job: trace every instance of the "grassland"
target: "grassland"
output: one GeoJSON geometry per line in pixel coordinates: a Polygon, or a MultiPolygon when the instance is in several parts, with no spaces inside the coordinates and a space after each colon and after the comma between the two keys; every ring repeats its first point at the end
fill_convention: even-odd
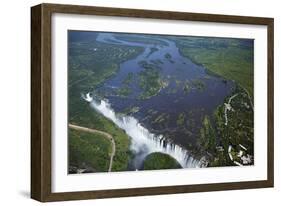
{"type": "Polygon", "coordinates": [[[254,81],[253,77],[254,71],[254,65],[253,54],[254,52],[253,45],[250,40],[231,39],[217,38],[205,38],[187,37],[175,38],[171,37],[172,40],[175,41],[182,55],[190,58],[193,62],[204,66],[208,71],[219,75],[227,79],[234,80],[241,86],[248,91],[253,100],[253,89],[254,81]]]}
{"type": "MultiPolygon", "coordinates": [[[[85,93],[93,90],[110,77],[117,73],[120,63],[129,59],[134,58],[144,50],[138,47],[121,46],[117,45],[100,43],[93,40],[93,41],[84,42],[76,38],[74,42],[69,41],[68,60],[68,113],[69,123],[74,124],[107,132],[113,136],[116,144],[116,151],[112,167],[112,171],[122,171],[127,170],[128,165],[131,155],[129,148],[130,140],[123,130],[120,129],[107,119],[90,107],[88,103],[81,98],[81,93],[85,93]]],[[[99,161],[97,163],[92,156],[87,154],[96,150],[85,146],[85,141],[80,139],[85,135],[77,131],[74,132],[69,129],[69,161],[69,167],[82,167],[78,162],[83,162],[85,167],[90,167],[97,172],[103,172],[108,166],[108,144],[99,144],[101,153],[95,152],[95,159],[99,161]],[[78,136],[79,138],[73,138],[78,136]]],[[[90,137],[86,140],[89,141],[90,137]]]]}
{"type": "Polygon", "coordinates": [[[81,42],[77,42],[69,44],[69,88],[76,84],[80,84],[79,88],[84,89],[82,90],[87,91],[91,88],[95,87],[100,84],[106,79],[115,74],[118,70],[119,66],[122,62],[135,57],[144,50],[139,47],[120,46],[101,43],[94,41],[85,43],[81,42]],[[79,83],[83,80],[83,84],[79,83]]]}
{"type": "Polygon", "coordinates": [[[144,170],[150,170],[167,169],[174,169],[181,168],[180,164],[173,158],[170,156],[169,155],[158,152],[154,152],[156,153],[152,153],[147,156],[144,162],[144,170]]]}
{"type": "Polygon", "coordinates": [[[70,172],[76,173],[78,169],[84,169],[88,172],[102,171],[105,172],[108,170],[109,162],[109,155],[111,151],[111,146],[109,141],[105,139],[102,135],[78,131],[69,128],[69,152],[70,156],[69,161],[72,167],[72,171],[70,172]]]}

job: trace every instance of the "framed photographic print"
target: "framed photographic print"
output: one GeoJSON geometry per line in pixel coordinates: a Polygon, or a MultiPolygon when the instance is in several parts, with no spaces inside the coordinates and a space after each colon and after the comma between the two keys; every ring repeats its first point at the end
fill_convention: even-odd
{"type": "Polygon", "coordinates": [[[31,101],[32,119],[31,126],[31,197],[42,202],[52,201],[131,196],[241,189],[273,187],[274,172],[273,157],[274,152],[273,133],[273,19],[269,18],[159,11],[49,4],[41,4],[31,8],[31,101]]]}

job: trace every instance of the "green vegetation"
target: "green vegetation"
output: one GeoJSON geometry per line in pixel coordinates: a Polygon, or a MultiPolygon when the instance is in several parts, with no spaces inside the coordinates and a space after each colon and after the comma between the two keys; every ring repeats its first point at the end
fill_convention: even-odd
{"type": "Polygon", "coordinates": [[[152,111],[151,113],[150,111],[146,118],[150,119],[151,125],[151,129],[150,127],[151,132],[167,131],[168,125],[171,119],[169,113],[163,113],[155,111],[152,111]]]}
{"type": "Polygon", "coordinates": [[[123,86],[125,87],[118,88],[117,93],[118,96],[126,97],[130,95],[132,92],[131,88],[127,87],[129,86],[123,86]]]}
{"type": "MultiPolygon", "coordinates": [[[[225,113],[226,105],[222,105],[218,106],[214,112],[213,119],[213,123],[212,125],[209,117],[205,117],[203,121],[203,126],[200,131],[201,135],[200,136],[199,144],[201,145],[203,150],[209,153],[209,166],[223,166],[234,165],[234,160],[242,165],[242,159],[238,155],[240,151],[246,156],[248,155],[253,156],[254,152],[254,142],[253,135],[254,129],[253,120],[253,111],[250,100],[247,93],[243,89],[238,87],[234,93],[231,100],[230,104],[230,109],[225,113]],[[230,159],[228,152],[230,145],[232,148],[231,153],[233,160],[230,159]],[[246,151],[239,145],[243,145],[247,150],[246,151]],[[227,124],[226,121],[226,114],[227,112],[227,124]]],[[[224,101],[229,103],[230,96],[224,101]]]]}
{"type": "Polygon", "coordinates": [[[185,121],[185,113],[181,113],[178,115],[177,122],[178,127],[179,126],[183,126],[183,125],[185,121]]]}
{"type": "Polygon", "coordinates": [[[205,89],[205,85],[203,81],[199,79],[195,79],[191,81],[192,87],[200,91],[203,91],[205,89]]]}
{"type": "Polygon", "coordinates": [[[154,118],[154,121],[153,119],[152,124],[157,124],[155,123],[159,124],[165,122],[167,122],[170,116],[170,115],[166,113],[162,113],[160,114],[154,118]]]}
{"type": "Polygon", "coordinates": [[[128,85],[132,83],[134,76],[135,75],[131,72],[129,72],[126,77],[123,81],[122,83],[126,85],[128,85]]]}
{"type": "MultiPolygon", "coordinates": [[[[127,170],[128,164],[132,154],[131,153],[129,148],[130,140],[123,130],[119,129],[115,124],[107,119],[102,115],[93,110],[81,97],[81,93],[85,93],[95,89],[100,84],[113,75],[118,71],[120,63],[127,60],[135,57],[141,53],[143,49],[139,47],[135,47],[105,44],[94,41],[86,42],[77,41],[73,42],[69,42],[68,77],[68,107],[69,123],[70,123],[107,132],[113,136],[116,144],[116,151],[113,162],[112,171],[122,171],[127,170]]],[[[80,140],[76,140],[75,147],[73,147],[71,151],[75,150],[75,158],[71,158],[69,162],[69,168],[82,165],[77,165],[78,160],[82,162],[86,161],[85,156],[93,150],[91,149],[84,150],[85,143],[81,143],[80,140]]],[[[99,165],[95,164],[94,169],[98,172],[106,171],[103,169],[108,167],[108,154],[105,159],[103,152],[99,157],[97,153],[96,159],[99,160],[99,165]]],[[[129,90],[125,89],[118,92],[124,95],[128,94],[129,90]]],[[[73,140],[71,131],[68,139],[73,140]]],[[[76,130],[75,134],[81,136],[80,132],[76,130]]],[[[131,81],[129,77],[125,82],[131,81]]]]}
{"type": "Polygon", "coordinates": [[[219,75],[227,79],[234,80],[241,86],[246,89],[249,93],[253,100],[253,83],[254,65],[253,54],[254,50],[252,45],[247,42],[247,40],[235,39],[213,38],[188,37],[176,38],[171,37],[171,39],[175,41],[182,55],[186,56],[196,63],[201,64],[211,72],[219,75]]]}
{"type": "Polygon", "coordinates": [[[118,72],[119,64],[127,60],[135,57],[144,50],[138,47],[132,47],[115,45],[105,44],[94,41],[92,42],[83,43],[79,42],[69,43],[69,86],[72,90],[73,85],[81,84],[81,80],[84,83],[78,88],[83,89],[79,92],[87,92],[89,88],[94,87],[102,83],[106,79],[118,72]]]}
{"type": "Polygon", "coordinates": [[[136,106],[132,106],[134,107],[130,107],[126,108],[123,112],[122,110],[122,114],[129,115],[129,114],[133,114],[138,112],[140,108],[136,106]]]}
{"type": "Polygon", "coordinates": [[[182,88],[184,92],[184,94],[189,94],[190,91],[194,89],[195,89],[201,92],[206,88],[206,86],[204,82],[204,81],[201,80],[203,79],[196,79],[189,81],[190,80],[186,80],[182,83],[183,82],[178,82],[176,81],[177,86],[183,85],[182,86],[182,88]]]}
{"type": "Polygon", "coordinates": [[[177,86],[173,88],[169,88],[167,91],[168,94],[175,94],[178,90],[182,90],[186,95],[190,93],[193,90],[198,90],[200,92],[204,91],[206,88],[205,82],[201,79],[186,80],[184,81],[179,80],[175,79],[174,81],[176,85],[177,86]]]}
{"type": "MultiPolygon", "coordinates": [[[[225,103],[217,107],[213,114],[206,115],[203,108],[192,108],[188,111],[184,108],[177,113],[171,115],[170,110],[164,113],[160,110],[150,109],[143,121],[149,122],[148,129],[152,132],[162,132],[170,138],[186,138],[187,142],[180,143],[195,154],[206,156],[210,166],[224,166],[244,163],[240,156],[253,156],[253,112],[252,108],[253,94],[253,47],[246,40],[213,38],[181,37],[167,37],[176,42],[182,55],[189,57],[193,62],[203,65],[209,73],[223,77],[223,82],[227,83],[226,79],[234,80],[238,85],[232,96],[225,99],[225,103]]],[[[186,94],[204,91],[206,84],[205,78],[210,78],[209,75],[197,79],[177,78],[182,74],[186,75],[185,66],[169,65],[179,58],[173,53],[163,53],[164,59],[156,59],[138,62],[141,68],[139,72],[130,72],[122,77],[120,87],[110,90],[109,87],[98,89],[107,79],[118,73],[120,63],[134,58],[144,51],[143,47],[128,46],[96,42],[94,36],[88,36],[89,41],[79,41],[79,38],[69,42],[68,49],[68,115],[69,123],[98,130],[107,132],[112,135],[116,144],[116,150],[111,171],[122,171],[127,170],[129,161],[132,156],[130,149],[130,139],[123,130],[90,107],[88,103],[81,98],[81,93],[92,92],[101,97],[108,95],[116,95],[125,99],[129,96],[135,99],[134,88],[138,87],[136,101],[148,99],[158,94],[171,83],[172,85],[167,90],[167,94],[174,94],[181,90],[186,94]],[[164,62],[173,69],[166,73],[166,64],[163,68],[164,62]]],[[[90,134],[80,131],[69,130],[69,172],[76,172],[82,169],[92,172],[106,172],[109,164],[109,155],[111,151],[110,142],[99,135],[90,134]]],[[[160,153],[153,153],[148,155],[144,163],[144,169],[163,169],[180,168],[179,163],[168,155],[160,153]]],[[[150,44],[147,57],[156,52],[163,46],[168,46],[166,42],[149,35],[142,36],[118,34],[118,39],[127,41],[150,44]]],[[[132,104],[126,108],[122,108],[121,114],[133,114],[144,110],[141,106],[137,107],[132,104]]],[[[182,98],[187,98],[182,96],[172,99],[170,103],[180,102],[182,98]]]]}
{"type": "Polygon", "coordinates": [[[145,35],[139,36],[135,35],[133,36],[130,34],[123,34],[121,35],[115,35],[116,39],[123,40],[128,42],[137,43],[149,44],[153,44],[161,46],[168,46],[168,44],[164,41],[160,41],[162,40],[157,39],[152,35],[145,35]]]}
{"type": "Polygon", "coordinates": [[[192,89],[188,80],[186,80],[183,87],[184,94],[188,94],[190,91],[192,89]]]}
{"type": "Polygon", "coordinates": [[[126,97],[132,94],[132,89],[130,88],[130,84],[133,82],[134,78],[134,74],[131,72],[129,72],[122,82],[122,86],[118,88],[115,92],[117,93],[115,94],[121,97],[126,97]]]}
{"type": "Polygon", "coordinates": [[[139,86],[143,91],[141,95],[140,94],[140,99],[147,99],[159,93],[161,89],[166,87],[168,85],[167,81],[165,81],[161,78],[160,74],[159,69],[156,65],[147,63],[146,61],[142,61],[138,63],[144,68],[139,74],[139,86]]]}
{"type": "Polygon", "coordinates": [[[69,161],[72,167],[72,172],[77,172],[77,169],[84,169],[89,172],[93,172],[97,171],[104,172],[108,171],[109,164],[109,160],[111,149],[111,143],[101,135],[78,131],[69,128],[69,161]]]}
{"type": "Polygon", "coordinates": [[[170,61],[172,63],[174,63],[174,60],[173,62],[171,54],[167,53],[164,55],[166,59],[170,61]]]}
{"type": "Polygon", "coordinates": [[[152,59],[154,60],[150,60],[151,63],[156,65],[160,65],[164,63],[161,59],[155,59],[157,60],[152,59]]]}
{"type": "Polygon", "coordinates": [[[147,59],[150,55],[159,50],[159,49],[155,47],[151,47],[150,50],[150,51],[146,56],[147,59]]]}
{"type": "Polygon", "coordinates": [[[150,69],[159,71],[161,70],[161,66],[160,68],[159,64],[153,62],[151,63],[146,62],[148,61],[143,60],[141,61],[139,61],[138,64],[145,69],[150,69]]]}
{"type": "Polygon", "coordinates": [[[167,59],[172,59],[172,58],[171,54],[167,53],[165,55],[166,60],[167,59]]]}
{"type": "Polygon", "coordinates": [[[144,170],[150,170],[167,169],[173,169],[182,168],[180,164],[173,158],[167,154],[165,154],[158,152],[154,152],[156,153],[152,153],[147,156],[144,162],[144,170]]]}
{"type": "Polygon", "coordinates": [[[199,141],[201,146],[201,149],[203,149],[203,151],[206,151],[214,153],[215,152],[216,142],[216,134],[214,129],[208,116],[206,115],[203,120],[202,128],[200,130],[200,137],[199,141]]]}
{"type": "MultiPolygon", "coordinates": [[[[171,37],[172,40],[175,41],[180,50],[181,54],[189,58],[194,62],[203,65],[209,74],[222,76],[226,79],[234,80],[239,85],[234,93],[239,93],[231,102],[231,109],[227,111],[227,125],[225,118],[225,105],[218,106],[214,113],[214,116],[205,116],[202,121],[202,126],[198,140],[198,144],[202,154],[208,156],[209,166],[220,166],[235,165],[235,161],[239,164],[244,164],[241,157],[253,157],[253,112],[252,108],[253,96],[253,44],[248,40],[215,38],[217,39],[189,37],[177,38],[171,37]],[[248,150],[244,151],[240,144],[244,146],[248,150]],[[228,153],[229,146],[232,148],[230,153],[228,153]]],[[[205,89],[205,83],[200,79],[189,81],[182,83],[176,83],[177,87],[181,84],[185,94],[188,94],[193,88],[202,91],[205,89]]],[[[178,117],[177,124],[180,125],[182,118],[178,117]]],[[[190,118],[187,118],[187,124],[190,125],[190,118]]],[[[230,97],[225,100],[226,104],[230,97]]],[[[166,58],[168,59],[171,57],[167,55],[166,58]]]]}
{"type": "MultiPolygon", "coordinates": [[[[112,171],[123,171],[127,169],[128,164],[131,154],[129,147],[130,143],[129,137],[125,133],[124,131],[120,129],[102,115],[98,113],[89,107],[88,103],[81,100],[80,103],[81,107],[76,107],[72,114],[69,117],[69,122],[73,124],[82,126],[99,130],[104,131],[112,135],[115,141],[116,145],[116,151],[112,167],[112,171]]],[[[82,146],[79,150],[83,150],[82,146]]],[[[69,163],[72,165],[72,162],[69,163]]]]}

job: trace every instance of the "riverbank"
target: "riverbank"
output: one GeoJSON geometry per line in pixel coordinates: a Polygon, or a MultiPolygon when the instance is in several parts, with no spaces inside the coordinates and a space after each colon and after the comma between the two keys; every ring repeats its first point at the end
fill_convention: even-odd
{"type": "Polygon", "coordinates": [[[225,99],[225,104],[221,105],[214,111],[213,122],[213,127],[216,132],[217,138],[217,142],[216,147],[213,147],[211,152],[210,162],[210,166],[229,166],[254,165],[254,118],[253,109],[251,105],[251,100],[248,95],[244,89],[238,86],[231,96],[225,99]],[[246,157],[250,161],[243,161],[246,157]],[[229,147],[231,149],[229,152],[229,147]]]}
{"type": "MultiPolygon", "coordinates": [[[[88,104],[81,97],[81,93],[91,90],[96,88],[109,78],[116,74],[120,68],[121,63],[137,56],[144,51],[142,48],[116,45],[112,45],[95,41],[96,35],[91,42],[84,42],[83,39],[79,39],[79,31],[74,42],[69,42],[68,83],[69,84],[68,91],[68,112],[69,122],[75,124],[90,128],[94,128],[98,130],[107,131],[114,139],[116,143],[116,152],[114,158],[114,163],[111,170],[114,171],[122,171],[127,170],[130,158],[132,154],[129,148],[130,143],[130,139],[122,130],[117,127],[110,121],[94,110],[90,108],[88,104]]],[[[76,151],[69,153],[69,168],[71,168],[75,165],[77,165],[74,160],[81,160],[83,163],[83,158],[81,155],[85,154],[85,150],[86,146],[75,137],[83,135],[84,134],[80,131],[71,132],[69,129],[69,137],[70,145],[76,145],[75,148],[76,151]]],[[[106,144],[100,144],[100,152],[95,153],[95,157],[98,161],[97,168],[93,168],[97,172],[102,172],[107,171],[109,162],[103,151],[108,151],[106,144]]]]}
{"type": "Polygon", "coordinates": [[[234,80],[241,86],[247,90],[253,102],[253,91],[254,81],[253,76],[254,72],[253,47],[251,43],[247,43],[248,40],[227,39],[221,38],[216,38],[216,40],[208,41],[204,38],[199,37],[197,38],[184,37],[179,39],[171,38],[175,42],[178,47],[181,54],[191,59],[195,63],[204,66],[208,70],[213,73],[217,74],[227,79],[234,80]]]}
{"type": "MultiPolygon", "coordinates": [[[[239,118],[251,118],[252,114],[245,112],[246,116],[240,115],[236,116],[227,111],[227,124],[225,124],[225,107],[215,115],[214,111],[223,106],[233,94],[233,90],[236,86],[236,81],[229,80],[217,74],[208,72],[205,68],[194,63],[180,52],[181,48],[176,45],[174,41],[155,36],[151,39],[137,35],[131,37],[127,35],[120,39],[109,33],[101,33],[98,37],[98,42],[89,43],[103,46],[94,48],[79,44],[73,50],[78,50],[72,58],[73,73],[78,63],[81,69],[86,68],[91,71],[90,79],[78,79],[86,74],[79,73],[77,81],[71,81],[70,99],[75,100],[70,102],[70,121],[76,124],[105,131],[112,127],[119,133],[116,137],[110,132],[116,142],[116,154],[115,158],[119,164],[115,171],[128,170],[129,162],[133,159],[133,168],[139,168],[139,164],[142,164],[145,156],[152,152],[158,152],[167,153],[179,162],[184,167],[197,167],[201,165],[200,161],[204,158],[204,166],[209,160],[212,167],[217,154],[217,148],[226,148],[231,144],[236,145],[232,141],[233,137],[221,137],[220,132],[226,132],[231,130],[231,136],[236,135],[237,125],[232,125],[239,118]],[[98,98],[101,104],[90,103],[94,108],[92,112],[88,102],[81,102],[81,93],[85,95],[89,92],[98,98]],[[224,124],[228,128],[220,128],[219,118],[224,118],[224,124]],[[151,42],[159,42],[165,42],[165,45],[151,45],[151,42]],[[93,75],[105,71],[100,76],[93,75]],[[226,145],[221,146],[223,139],[226,145]],[[89,48],[92,53],[88,54],[89,48]]],[[[243,123],[239,132],[248,135],[247,127],[252,128],[251,122],[243,123]]],[[[230,165],[234,162],[222,162],[218,163],[222,166],[230,165]]],[[[237,109],[245,109],[238,105],[242,102],[237,102],[237,109]]],[[[251,97],[245,89],[244,94],[251,97]]],[[[230,156],[226,152],[225,157],[230,156]]],[[[245,142],[240,142],[243,146],[245,142]]]]}

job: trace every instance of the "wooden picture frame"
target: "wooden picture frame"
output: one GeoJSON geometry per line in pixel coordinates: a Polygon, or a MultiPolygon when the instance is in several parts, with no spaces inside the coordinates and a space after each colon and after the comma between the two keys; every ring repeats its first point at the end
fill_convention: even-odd
{"type": "Polygon", "coordinates": [[[273,140],[274,130],[274,116],[273,63],[274,54],[273,56],[274,20],[271,18],[251,17],[207,14],[147,10],[127,9],[84,6],[69,5],[47,4],[41,4],[31,8],[31,197],[41,202],[73,200],[130,196],[149,195],[213,191],[243,189],[273,187],[274,181],[274,144],[273,140]],[[259,181],[250,181],[207,184],[183,185],[175,185],[156,187],[125,189],[118,189],[87,191],[54,193],[51,189],[52,182],[51,141],[51,123],[52,119],[51,110],[51,100],[52,96],[51,91],[51,26],[51,16],[55,13],[61,13],[83,15],[92,15],[122,17],[134,17],[138,18],[180,20],[198,22],[214,22],[240,24],[261,25],[267,26],[267,78],[268,82],[267,111],[268,118],[267,125],[267,179],[259,181]]]}

